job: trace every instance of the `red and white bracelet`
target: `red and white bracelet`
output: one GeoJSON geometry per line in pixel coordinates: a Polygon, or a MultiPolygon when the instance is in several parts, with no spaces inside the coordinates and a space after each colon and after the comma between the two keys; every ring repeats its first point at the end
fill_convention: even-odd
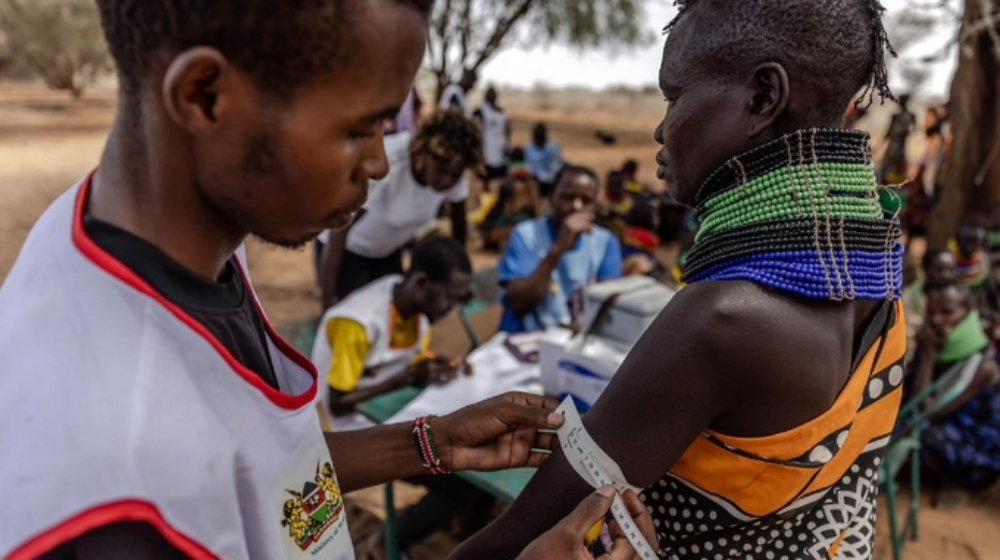
{"type": "Polygon", "coordinates": [[[450,472],[442,463],[435,445],[431,429],[430,422],[433,416],[419,418],[414,421],[413,430],[416,445],[423,462],[423,466],[430,475],[438,475],[449,474],[450,472]]]}

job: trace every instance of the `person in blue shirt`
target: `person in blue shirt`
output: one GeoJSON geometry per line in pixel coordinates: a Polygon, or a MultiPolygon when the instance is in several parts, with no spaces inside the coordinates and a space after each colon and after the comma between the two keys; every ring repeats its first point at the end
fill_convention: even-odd
{"type": "Polygon", "coordinates": [[[550,202],[552,215],[520,223],[515,229],[499,265],[500,283],[505,290],[502,331],[512,333],[546,329],[560,325],[572,325],[577,318],[582,289],[589,284],[620,277],[622,268],[621,247],[614,234],[594,223],[599,182],[593,171],[584,167],[567,166],[558,175],[550,202]]]}
{"type": "Polygon", "coordinates": [[[539,192],[544,197],[550,197],[555,185],[556,177],[564,165],[559,147],[556,143],[549,140],[546,126],[542,123],[537,123],[533,130],[533,139],[526,148],[526,161],[529,170],[539,185],[539,192]]]}

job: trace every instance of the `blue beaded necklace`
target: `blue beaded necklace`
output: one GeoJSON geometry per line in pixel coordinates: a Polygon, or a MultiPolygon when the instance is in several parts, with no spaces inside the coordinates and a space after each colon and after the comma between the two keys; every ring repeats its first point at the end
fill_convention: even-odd
{"type": "Polygon", "coordinates": [[[685,264],[685,282],[741,280],[753,282],[774,290],[813,300],[895,300],[900,296],[902,280],[902,250],[898,217],[886,215],[880,208],[868,134],[859,131],[814,129],[797,131],[732,159],[713,173],[697,193],[695,213],[703,226],[685,264]]]}

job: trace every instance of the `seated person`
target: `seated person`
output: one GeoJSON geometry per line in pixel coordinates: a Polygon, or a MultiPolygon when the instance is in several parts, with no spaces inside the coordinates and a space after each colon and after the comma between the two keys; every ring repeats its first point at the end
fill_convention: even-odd
{"type": "Polygon", "coordinates": [[[908,259],[904,259],[904,287],[902,295],[902,300],[906,314],[908,338],[908,362],[916,351],[916,336],[923,326],[926,307],[925,289],[930,286],[957,281],[958,275],[954,255],[948,250],[930,250],[924,254],[922,263],[923,273],[923,278],[907,277],[908,259]]]}
{"type": "Polygon", "coordinates": [[[649,188],[638,180],[638,162],[634,160],[627,160],[620,171],[623,176],[624,184],[626,191],[637,195],[646,196],[650,193],[649,188]]]}
{"type": "Polygon", "coordinates": [[[610,221],[616,218],[624,218],[631,210],[635,202],[635,198],[633,194],[626,189],[625,175],[620,171],[611,171],[606,178],[604,197],[605,203],[602,213],[603,218],[610,221]]]}
{"type": "Polygon", "coordinates": [[[669,277],[669,271],[657,261],[654,252],[660,245],[660,239],[657,233],[659,226],[659,214],[653,203],[646,197],[631,192],[626,189],[625,176],[622,172],[612,171],[608,176],[605,187],[605,203],[599,218],[598,223],[612,232],[619,240],[622,246],[623,268],[623,276],[640,275],[649,275],[665,279],[669,277]]]}
{"type": "Polygon", "coordinates": [[[367,202],[350,227],[331,232],[326,250],[323,278],[323,309],[382,276],[402,273],[402,250],[422,227],[435,220],[443,203],[449,202],[453,236],[461,245],[465,245],[467,228],[465,202],[470,190],[466,171],[481,161],[481,145],[480,134],[476,125],[457,112],[443,112],[435,115],[421,125],[417,132],[396,134],[385,139],[385,148],[390,170],[383,179],[372,182],[367,202]]]}
{"type": "Polygon", "coordinates": [[[414,251],[411,267],[406,276],[390,275],[371,283],[329,309],[322,318],[312,350],[312,360],[325,379],[327,386],[321,395],[337,431],[352,430],[373,425],[354,410],[357,404],[408,385],[442,384],[453,380],[463,366],[456,361],[427,357],[426,349],[432,323],[446,315],[460,302],[469,296],[472,268],[464,249],[452,239],[433,238],[419,244],[414,251]]]}
{"type": "Polygon", "coordinates": [[[986,250],[987,236],[987,231],[978,216],[971,216],[966,218],[960,226],[955,238],[950,243],[950,249],[954,255],[960,279],[975,292],[981,286],[986,282],[989,274],[986,250]]]}
{"type": "Polygon", "coordinates": [[[986,220],[985,216],[973,214],[967,217],[961,225],[957,234],[950,247],[954,255],[959,278],[970,288],[974,304],[984,322],[991,330],[1000,314],[1000,288],[993,280],[991,272],[992,266],[990,256],[987,250],[988,237],[985,225],[986,220]]]}
{"type": "MultiPolygon", "coordinates": [[[[996,387],[1000,380],[1000,369],[991,355],[981,363],[970,386],[953,402],[937,413],[922,433],[922,444],[927,466],[942,476],[943,488],[937,503],[943,507],[958,507],[967,500],[968,493],[986,490],[1000,480],[1000,390],[996,387]]],[[[928,286],[926,323],[917,338],[917,358],[911,366],[913,389],[912,394],[918,394],[928,387],[940,374],[977,353],[989,353],[989,339],[981,327],[979,315],[972,302],[970,290],[964,283],[955,280],[928,286]]]]}
{"type": "Polygon", "coordinates": [[[541,212],[541,205],[538,194],[538,186],[528,170],[524,161],[524,150],[516,147],[512,152],[511,161],[507,175],[499,190],[499,196],[487,215],[481,227],[484,239],[484,248],[496,250],[505,248],[513,228],[522,222],[537,217],[541,212]]]}
{"type": "Polygon", "coordinates": [[[625,177],[621,172],[611,172],[608,177],[606,185],[606,198],[609,203],[602,214],[600,223],[614,233],[619,239],[623,248],[623,259],[638,254],[652,257],[652,252],[659,246],[660,240],[657,233],[659,226],[659,218],[656,207],[648,198],[631,192],[626,188],[625,177]]]}
{"type": "Polygon", "coordinates": [[[501,330],[512,333],[546,329],[560,325],[572,325],[577,318],[571,310],[571,299],[578,299],[583,288],[592,283],[620,277],[622,268],[620,244],[611,232],[594,224],[599,181],[592,170],[569,165],[558,175],[551,201],[552,215],[521,223],[515,228],[499,265],[500,281],[505,290],[503,299],[504,311],[501,330]]]}

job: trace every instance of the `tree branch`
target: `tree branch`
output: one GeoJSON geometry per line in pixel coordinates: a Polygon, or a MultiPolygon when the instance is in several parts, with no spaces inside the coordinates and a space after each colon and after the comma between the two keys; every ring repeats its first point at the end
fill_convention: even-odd
{"type": "Polygon", "coordinates": [[[476,70],[498,50],[502,44],[505,38],[517,22],[525,17],[534,3],[534,0],[522,0],[508,17],[499,19],[497,25],[486,44],[480,53],[471,69],[476,70]]]}
{"type": "Polygon", "coordinates": [[[473,25],[472,18],[472,6],[473,0],[464,0],[464,4],[461,13],[460,57],[461,64],[464,70],[469,54],[469,43],[473,25]]]}

